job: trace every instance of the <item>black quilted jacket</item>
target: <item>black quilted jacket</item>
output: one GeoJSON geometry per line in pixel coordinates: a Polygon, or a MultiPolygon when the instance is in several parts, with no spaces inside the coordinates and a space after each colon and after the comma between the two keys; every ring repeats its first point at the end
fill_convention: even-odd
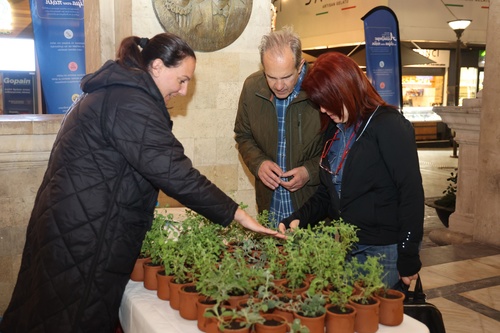
{"type": "Polygon", "coordinates": [[[238,205],[197,171],[185,155],[182,146],[172,133],[172,123],[162,97],[154,82],[148,74],[141,71],[127,71],[111,60],[95,73],[86,76],[82,81],[83,95],[66,116],[53,146],[47,170],[37,196],[29,223],[19,276],[10,304],[3,317],[0,327],[1,333],[58,332],[114,332],[118,319],[118,311],[122,295],[139,252],[145,232],[150,228],[159,189],[193,210],[222,225],[230,224],[238,205]]]}

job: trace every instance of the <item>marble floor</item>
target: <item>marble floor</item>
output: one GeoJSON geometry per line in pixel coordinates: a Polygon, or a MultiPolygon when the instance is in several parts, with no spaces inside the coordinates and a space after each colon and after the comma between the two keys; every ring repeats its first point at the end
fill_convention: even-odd
{"type": "MultiPolygon", "coordinates": [[[[460,244],[439,246],[429,239],[429,233],[434,229],[445,228],[437,217],[435,211],[431,208],[426,207],[424,225],[424,239],[421,252],[423,267],[421,271],[421,277],[424,290],[427,295],[427,301],[437,306],[442,313],[447,333],[500,333],[500,248],[472,242],[460,244]]],[[[454,158],[452,149],[427,149],[419,148],[419,156],[421,169],[426,197],[433,196],[439,196],[448,184],[447,179],[457,166],[458,160],[454,158]]]]}

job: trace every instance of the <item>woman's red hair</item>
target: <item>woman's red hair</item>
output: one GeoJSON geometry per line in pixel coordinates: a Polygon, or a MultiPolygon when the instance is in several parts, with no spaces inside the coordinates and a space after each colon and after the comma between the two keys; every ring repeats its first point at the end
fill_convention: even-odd
{"type": "MultiPolygon", "coordinates": [[[[348,126],[356,123],[360,118],[365,119],[369,117],[379,105],[383,106],[388,105],[381,97],[355,61],[341,53],[335,52],[328,52],[319,56],[308,71],[306,76],[302,84],[302,88],[308,95],[312,103],[327,110],[341,118],[344,104],[348,112],[348,118],[346,122],[348,126]]],[[[328,122],[325,122],[322,127],[327,127],[328,122]]]]}

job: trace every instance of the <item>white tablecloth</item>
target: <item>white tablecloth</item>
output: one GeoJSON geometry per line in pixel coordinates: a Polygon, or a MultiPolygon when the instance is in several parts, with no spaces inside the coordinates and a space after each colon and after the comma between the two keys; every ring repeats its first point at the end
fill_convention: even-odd
{"type": "MultiPolygon", "coordinates": [[[[169,302],[161,300],[157,297],[156,292],[145,289],[142,282],[136,282],[130,281],[126,288],[122,301],[119,314],[122,327],[125,333],[197,333],[201,332],[197,327],[197,321],[191,321],[183,319],[179,314],[177,310],[173,310],[170,306],[169,302]]],[[[380,325],[377,333],[429,333],[428,328],[422,323],[410,317],[405,315],[402,325],[392,327],[380,325]]]]}

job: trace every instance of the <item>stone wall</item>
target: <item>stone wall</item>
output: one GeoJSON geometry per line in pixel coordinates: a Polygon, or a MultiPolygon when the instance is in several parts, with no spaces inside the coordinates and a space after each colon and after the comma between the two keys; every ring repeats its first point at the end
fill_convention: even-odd
{"type": "MultiPolygon", "coordinates": [[[[236,148],[233,129],[239,95],[244,79],[253,72],[259,69],[260,63],[258,48],[262,35],[270,32],[271,16],[269,0],[253,0],[253,9],[247,27],[236,41],[223,49],[213,52],[196,52],[197,64],[194,80],[190,84],[188,96],[174,98],[169,106],[174,124],[173,132],[184,146],[186,153],[201,172],[237,201],[248,205],[247,211],[254,216],[256,211],[253,179],[241,161],[236,148]]],[[[132,1],[132,28],[134,36],[149,37],[163,31],[155,15],[151,0],[132,1]]],[[[177,205],[176,201],[161,195],[160,205],[168,204],[177,205]]]]}
{"type": "Polygon", "coordinates": [[[26,228],[36,194],[46,168],[51,148],[62,119],[62,115],[28,115],[22,116],[0,115],[0,209],[2,213],[0,219],[0,315],[4,311],[9,301],[16,280],[25,241],[26,228]]]}

